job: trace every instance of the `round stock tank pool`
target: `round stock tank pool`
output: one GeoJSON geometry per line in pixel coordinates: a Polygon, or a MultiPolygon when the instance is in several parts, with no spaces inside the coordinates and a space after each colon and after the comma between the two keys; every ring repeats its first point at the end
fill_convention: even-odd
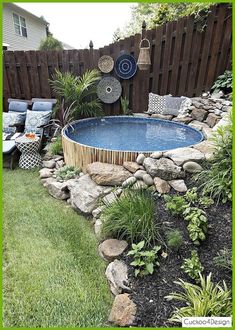
{"type": "Polygon", "coordinates": [[[143,153],[147,156],[156,151],[165,151],[177,148],[191,146],[200,142],[204,139],[201,132],[189,126],[177,122],[152,118],[146,118],[130,116],[111,116],[109,117],[93,118],[78,120],[64,127],[62,134],[62,139],[65,161],[67,165],[72,165],[80,168],[85,169],[87,164],[98,161],[108,163],[118,164],[122,165],[124,161],[134,161],[139,153],[143,153]]]}

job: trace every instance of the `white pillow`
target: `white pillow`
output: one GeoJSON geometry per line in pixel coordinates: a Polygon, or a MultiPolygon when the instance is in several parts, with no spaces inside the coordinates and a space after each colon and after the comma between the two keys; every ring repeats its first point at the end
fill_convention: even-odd
{"type": "Polygon", "coordinates": [[[41,128],[39,128],[40,126],[48,124],[48,121],[49,123],[51,117],[52,111],[35,111],[27,110],[26,120],[25,127],[25,132],[32,132],[40,134],[44,130],[41,128]]]}
{"type": "Polygon", "coordinates": [[[26,113],[22,113],[16,112],[18,113],[10,112],[3,112],[3,132],[8,133],[13,133],[16,131],[16,127],[11,127],[10,125],[22,124],[23,125],[25,121],[26,115],[26,113]]]}

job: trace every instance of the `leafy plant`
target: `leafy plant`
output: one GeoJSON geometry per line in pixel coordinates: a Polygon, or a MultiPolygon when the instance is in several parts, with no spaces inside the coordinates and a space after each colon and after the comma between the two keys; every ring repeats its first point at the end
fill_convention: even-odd
{"type": "Polygon", "coordinates": [[[226,269],[231,271],[232,269],[232,251],[230,249],[224,248],[217,253],[217,256],[213,258],[214,263],[217,267],[226,269]]]}
{"type": "Polygon", "coordinates": [[[185,208],[189,206],[188,202],[187,202],[183,196],[175,195],[172,196],[168,195],[164,195],[164,200],[166,203],[166,209],[170,211],[172,215],[178,215],[182,214],[185,208]]]}
{"type": "Polygon", "coordinates": [[[124,115],[132,115],[132,113],[130,109],[129,108],[129,100],[125,97],[121,97],[120,101],[121,103],[122,111],[124,115]]]}
{"type": "Polygon", "coordinates": [[[208,196],[218,202],[226,203],[227,201],[231,201],[232,197],[232,126],[231,121],[228,125],[219,127],[218,128],[213,137],[213,142],[215,147],[214,156],[212,160],[208,163],[207,168],[203,170],[194,177],[199,183],[199,187],[201,190],[203,196],[208,196]]]}
{"type": "Polygon", "coordinates": [[[196,207],[190,207],[184,210],[184,219],[189,222],[188,226],[187,227],[189,234],[190,238],[193,242],[195,245],[199,245],[201,241],[205,240],[206,236],[205,235],[207,231],[207,220],[206,213],[202,210],[196,207]]]}
{"type": "Polygon", "coordinates": [[[48,145],[48,153],[51,155],[56,155],[61,154],[63,153],[62,140],[61,136],[59,136],[55,138],[56,140],[52,142],[48,145]]]}
{"type": "Polygon", "coordinates": [[[183,269],[185,273],[189,275],[189,277],[193,279],[197,282],[200,281],[200,274],[204,269],[204,268],[201,263],[197,252],[198,251],[195,250],[191,251],[191,258],[184,259],[183,266],[182,264],[181,269],[183,269]]]}
{"type": "Polygon", "coordinates": [[[98,116],[102,114],[102,108],[101,104],[96,95],[96,84],[100,78],[100,74],[98,70],[94,69],[95,70],[88,70],[80,77],[75,76],[68,72],[64,73],[57,71],[55,73],[52,80],[50,80],[50,83],[54,92],[61,97],[60,103],[61,105],[64,98],[64,109],[71,107],[69,112],[71,116],[75,119],[79,117],[83,116],[87,117],[98,116]]]}
{"type": "Polygon", "coordinates": [[[55,38],[51,35],[49,35],[49,36],[41,41],[39,48],[39,50],[44,51],[57,50],[63,50],[63,46],[61,42],[57,39],[55,38]]]}
{"type": "Polygon", "coordinates": [[[65,166],[55,171],[55,174],[57,179],[68,180],[74,178],[79,175],[80,171],[81,170],[77,169],[73,166],[65,166]]]}
{"type": "Polygon", "coordinates": [[[103,214],[104,220],[102,228],[102,232],[103,236],[109,236],[122,239],[125,239],[132,243],[136,243],[140,241],[144,240],[146,245],[148,246],[156,241],[158,234],[158,229],[154,220],[155,205],[153,195],[145,189],[132,190],[129,188],[122,194],[120,198],[105,208],[103,214]]]}
{"type": "Polygon", "coordinates": [[[183,243],[183,237],[180,231],[178,230],[171,230],[166,233],[167,239],[167,246],[172,249],[178,251],[181,246],[183,243]]]}
{"type": "Polygon", "coordinates": [[[132,250],[128,252],[128,256],[129,255],[133,256],[134,260],[134,261],[129,264],[135,267],[135,276],[142,275],[140,276],[151,274],[153,274],[154,270],[155,267],[160,265],[159,264],[157,254],[158,252],[161,248],[161,246],[156,246],[151,250],[143,250],[145,243],[146,242],[142,241],[137,244],[132,244],[132,250]]]}
{"type": "Polygon", "coordinates": [[[200,284],[198,285],[188,283],[180,279],[181,280],[174,282],[182,288],[184,292],[172,293],[164,298],[168,300],[174,300],[184,302],[186,306],[179,308],[175,308],[174,314],[172,316],[169,320],[171,322],[177,322],[181,323],[183,317],[205,317],[216,316],[223,317],[231,316],[232,310],[231,293],[226,284],[223,280],[223,287],[218,284],[220,283],[214,284],[211,280],[211,273],[205,278],[200,273],[200,284]]]}
{"type": "Polygon", "coordinates": [[[221,90],[226,94],[231,92],[232,90],[232,71],[226,70],[223,75],[218,76],[218,77],[214,83],[211,89],[212,91],[217,92],[221,91],[221,90]]]}
{"type": "Polygon", "coordinates": [[[203,206],[205,208],[206,208],[214,204],[214,200],[211,198],[207,196],[202,196],[201,198],[200,196],[199,203],[199,204],[203,206]]]}

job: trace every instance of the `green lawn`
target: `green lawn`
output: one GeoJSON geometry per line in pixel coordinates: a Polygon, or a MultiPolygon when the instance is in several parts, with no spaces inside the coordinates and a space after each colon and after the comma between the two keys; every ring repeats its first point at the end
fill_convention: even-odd
{"type": "Polygon", "coordinates": [[[104,326],[111,306],[112,300],[104,274],[105,270],[105,264],[97,254],[97,242],[92,230],[91,223],[71,209],[68,205],[49,196],[46,190],[39,181],[38,171],[17,170],[13,171],[4,170],[3,175],[4,209],[4,224],[3,228],[4,242],[4,290],[3,295],[4,327],[97,327],[104,326]]]}

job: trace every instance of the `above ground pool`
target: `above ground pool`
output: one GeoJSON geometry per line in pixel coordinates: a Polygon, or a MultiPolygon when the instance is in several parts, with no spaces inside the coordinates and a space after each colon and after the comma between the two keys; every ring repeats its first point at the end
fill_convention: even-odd
{"type": "Polygon", "coordinates": [[[127,116],[112,116],[110,117],[94,118],[79,120],[74,122],[63,129],[63,145],[65,157],[70,165],[83,166],[89,162],[98,161],[120,164],[126,160],[135,160],[137,153],[144,153],[149,154],[155,151],[164,151],[181,147],[191,146],[203,140],[203,136],[201,132],[189,126],[176,122],[151,118],[147,118],[127,116]]]}

